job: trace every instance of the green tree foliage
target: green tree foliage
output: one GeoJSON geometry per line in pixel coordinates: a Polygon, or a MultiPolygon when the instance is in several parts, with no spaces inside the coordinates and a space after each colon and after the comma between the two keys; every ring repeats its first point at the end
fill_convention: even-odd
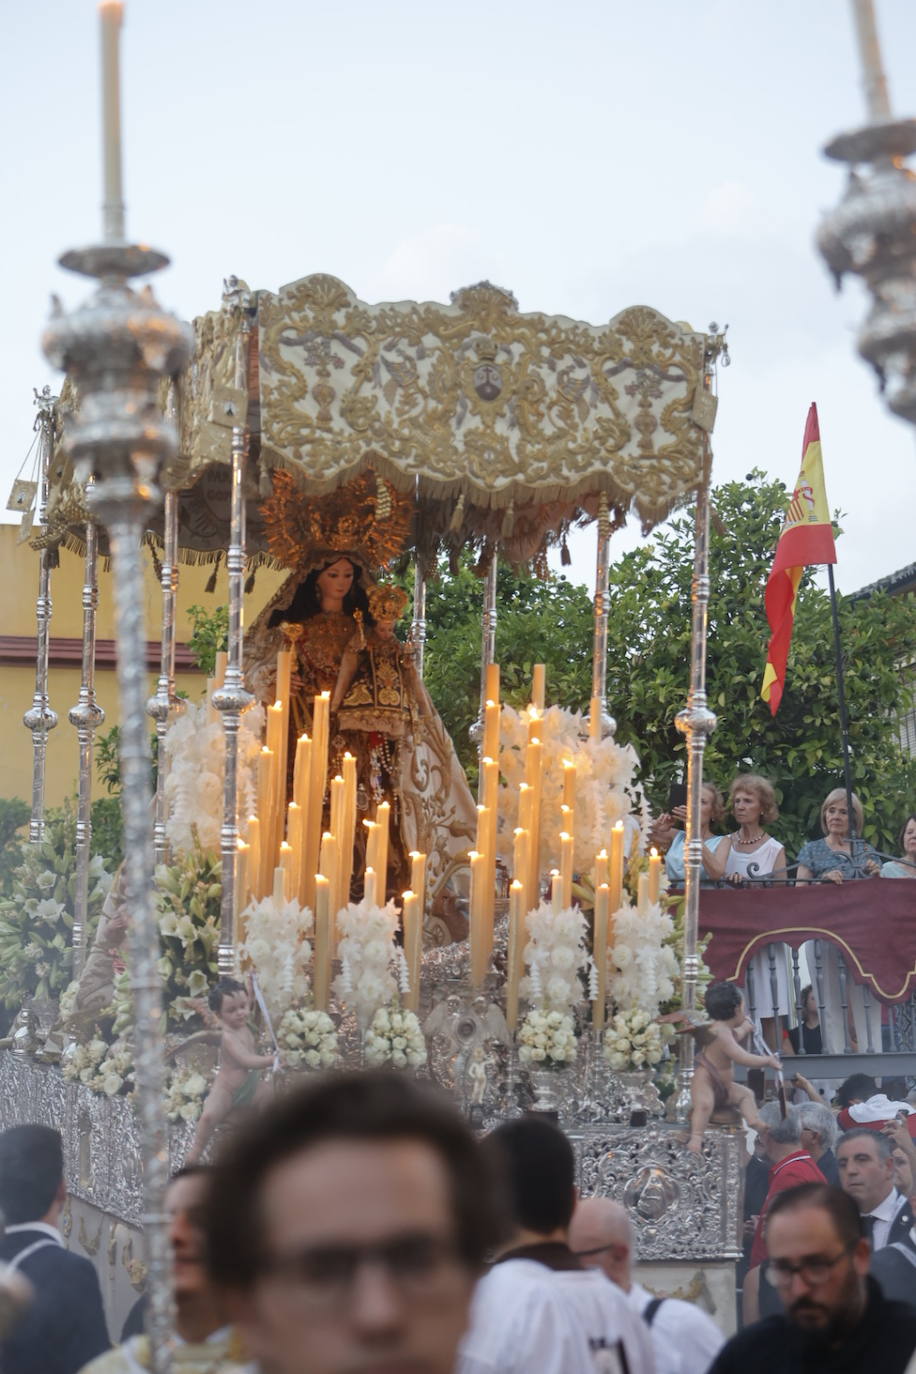
{"type": "Polygon", "coordinates": [[[216,605],[211,613],[199,605],[191,605],[188,609],[188,615],[193,626],[188,645],[200,670],[208,676],[212,675],[215,668],[216,654],[228,648],[228,630],[229,614],[228,605],[222,603],[216,605]]]}
{"type": "MultiPolygon", "coordinates": [[[[717,517],[710,537],[710,599],[707,668],[708,701],[720,721],[706,751],[705,774],[725,788],[737,771],[758,771],[776,786],[782,815],[773,828],[792,858],[805,839],[818,833],[819,808],[826,793],[843,781],[829,597],[806,572],[800,589],[785,694],[775,719],[759,696],[769,632],[764,609],[764,591],[787,500],[785,487],[755,470],[744,483],[726,483],[712,493],[717,517]]],[[[686,700],[689,681],[693,539],[693,512],[682,513],[611,568],[607,695],[620,743],[633,743],[642,758],[642,777],[656,810],[664,807],[670,782],[685,772],[685,743],[672,722],[686,700]]],[[[897,665],[916,640],[916,601],[877,595],[865,600],[839,600],[855,788],[866,810],[866,837],[890,851],[901,820],[916,801],[916,766],[900,749],[895,725],[906,693],[897,665]]],[[[548,700],[575,710],[587,707],[591,680],[592,609],[589,592],[556,576],[545,582],[500,568],[498,588],[497,659],[501,663],[504,700],[517,705],[526,702],[533,662],[547,662],[548,700]]],[[[476,760],[467,732],[478,710],[482,585],[465,559],[454,577],[443,568],[428,597],[427,684],[472,778],[476,760]]]]}
{"type": "Polygon", "coordinates": [[[0,894],[4,895],[8,893],[14,870],[19,862],[19,838],[17,833],[30,819],[30,806],[20,798],[0,798],[0,894]]]}

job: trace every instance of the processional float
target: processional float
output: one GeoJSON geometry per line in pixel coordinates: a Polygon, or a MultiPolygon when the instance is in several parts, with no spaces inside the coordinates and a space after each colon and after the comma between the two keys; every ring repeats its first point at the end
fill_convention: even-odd
{"type": "MultiPolygon", "coordinates": [[[[104,4],[106,194],[102,243],[63,256],[62,265],[99,281],[95,295],[69,315],[57,307],[44,340],[49,357],[68,374],[60,408],[44,405],[46,509],[41,509],[34,543],[42,552],[38,613],[47,637],[51,551],[65,543],[86,553],[83,689],[71,719],[80,734],[80,865],[87,864],[92,733],[100,721],[92,679],[96,565],[100,552],[112,560],[116,590],[125,838],[125,898],[131,909],[131,984],[136,1010],[136,1083],[145,1173],[144,1230],[148,1239],[154,1367],[169,1367],[168,1263],[162,1206],[167,1164],[156,925],[152,909],[154,861],[166,855],[164,767],[154,800],[149,794],[147,715],[153,716],[160,744],[179,705],[174,689],[175,605],[179,562],[225,558],[229,577],[229,640],[224,682],[212,698],[226,731],[219,967],[235,968],[236,885],[239,837],[237,749],[241,717],[253,700],[243,677],[243,604],[245,576],[271,553],[261,508],[282,473],[304,501],[318,502],[369,472],[413,504],[414,634],[422,649],[427,580],[439,551],[475,545],[486,571],[482,618],[481,733],[494,654],[497,558],[521,563],[539,560],[577,524],[596,522],[597,549],[590,732],[595,739],[614,731],[605,696],[610,536],[632,511],[647,531],[682,503],[697,500],[690,694],[677,723],[689,740],[683,1005],[694,1007],[701,838],[699,806],[704,744],[715,723],[705,695],[708,496],[715,364],[725,342],[714,326],[704,335],[644,307],[626,310],[602,327],[518,310],[512,295],[485,282],[454,293],[450,305],[405,302],[367,305],[333,276],[310,275],[273,293],[229,279],[221,308],[195,322],[194,333],[160,310],[147,287],[138,295],[128,283],[165,265],[164,255],[126,240],[120,178],[117,36],[121,6],[104,4]],[[161,669],[154,698],[145,699],[141,547],[150,537],[160,545],[163,612],[161,669]]],[[[26,719],[34,739],[33,839],[41,834],[45,737],[56,721],[47,699],[47,657],[39,656],[34,708],[26,719]]],[[[74,966],[79,969],[82,934],[79,919],[74,928],[74,966]]],[[[681,1110],[692,1070],[685,1058],[681,1076],[681,1110]]]]}

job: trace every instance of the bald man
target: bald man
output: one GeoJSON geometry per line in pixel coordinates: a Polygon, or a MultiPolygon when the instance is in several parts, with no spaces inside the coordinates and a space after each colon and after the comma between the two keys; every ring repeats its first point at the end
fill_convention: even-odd
{"type": "Polygon", "coordinates": [[[632,1278],[634,1235],[629,1214],[623,1206],[607,1198],[581,1198],[576,1207],[570,1231],[570,1248],[583,1264],[601,1269],[608,1278],[624,1291],[631,1306],[650,1327],[658,1374],[705,1374],[725,1340],[723,1333],[708,1315],[693,1304],[673,1298],[656,1299],[632,1278]]]}

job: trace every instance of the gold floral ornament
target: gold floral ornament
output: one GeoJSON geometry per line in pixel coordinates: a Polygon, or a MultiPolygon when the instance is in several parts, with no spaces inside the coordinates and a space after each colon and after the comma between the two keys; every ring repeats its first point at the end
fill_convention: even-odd
{"type": "Polygon", "coordinates": [[[370,614],[374,620],[400,620],[407,606],[409,598],[406,590],[396,585],[390,584],[380,584],[369,590],[368,597],[370,614]]]}
{"type": "Polygon", "coordinates": [[[517,510],[562,502],[574,509],[601,492],[621,513],[633,508],[646,526],[662,519],[702,481],[707,429],[696,403],[702,398],[705,335],[643,306],[625,310],[605,324],[594,326],[559,316],[520,312],[512,293],[485,282],[453,293],[450,304],[407,302],[365,304],[336,277],[315,275],[258,296],[261,463],[294,471],[307,491],[317,497],[370,466],[404,491],[418,491],[420,502],[456,503],[465,497],[463,528],[476,529],[478,518],[510,512],[504,536],[512,536],[517,510]]]}
{"type": "Polygon", "coordinates": [[[278,564],[304,574],[337,558],[348,557],[364,570],[388,566],[406,548],[411,532],[413,503],[370,469],[326,496],[311,499],[302,491],[289,471],[274,471],[272,478],[273,493],[260,506],[270,554],[278,564]]]}

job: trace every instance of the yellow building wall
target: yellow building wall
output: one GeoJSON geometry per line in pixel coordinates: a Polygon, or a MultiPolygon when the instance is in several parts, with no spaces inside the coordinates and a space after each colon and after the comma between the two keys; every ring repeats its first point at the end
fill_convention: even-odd
{"type": "MultiPolygon", "coordinates": [[[[22,724],[22,716],[31,707],[35,685],[35,661],[11,662],[8,651],[0,665],[0,796],[31,800],[33,761],[31,734],[22,724]]],[[[58,715],[58,726],[49,734],[45,803],[51,807],[76,794],[78,779],[78,744],[76,732],[67,719],[67,711],[78,702],[81,676],[79,662],[72,666],[52,667],[49,672],[49,703],[58,715]]],[[[35,605],[38,585],[38,555],[25,543],[18,543],[18,526],[0,524],[0,560],[5,591],[0,618],[0,637],[36,637],[35,605]]],[[[50,623],[52,653],[57,638],[82,639],[83,558],[67,550],[60,550],[60,566],[51,573],[52,617],[50,623]]],[[[206,590],[212,567],[179,567],[177,642],[185,644],[192,631],[186,608],[197,603],[210,611],[227,600],[227,574],[221,565],[213,593],[206,590]]],[[[144,607],[147,640],[158,643],[162,634],[161,591],[148,549],[144,554],[144,607]]],[[[119,721],[115,667],[96,666],[96,698],[107,714],[99,735],[119,721]]],[[[100,565],[97,639],[114,640],[114,609],[111,573],[100,565]]],[[[283,579],[281,575],[263,569],[257,573],[255,589],[245,601],[245,622],[250,623],[283,579]]],[[[181,672],[176,675],[177,688],[196,700],[206,685],[199,672],[181,672]]],[[[149,673],[148,694],[154,695],[159,671],[149,673]]],[[[105,795],[103,787],[93,779],[93,796],[105,795]]]]}

